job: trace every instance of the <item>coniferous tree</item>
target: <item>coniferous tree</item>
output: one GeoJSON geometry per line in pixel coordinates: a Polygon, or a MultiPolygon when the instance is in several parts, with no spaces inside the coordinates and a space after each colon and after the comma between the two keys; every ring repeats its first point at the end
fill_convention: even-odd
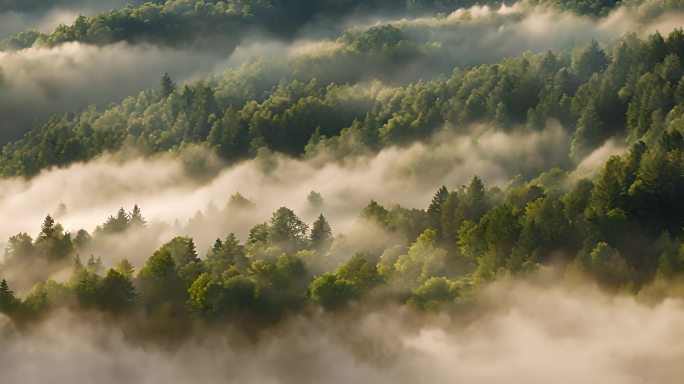
{"type": "Polygon", "coordinates": [[[169,96],[176,91],[176,85],[171,78],[167,71],[165,72],[161,79],[160,84],[160,98],[165,99],[169,96]]]}
{"type": "Polygon", "coordinates": [[[97,303],[100,308],[117,314],[123,313],[133,308],[138,298],[137,292],[132,282],[129,277],[111,268],[101,281],[97,290],[97,303]]]}
{"type": "Polygon", "coordinates": [[[132,227],[143,227],[146,225],[146,221],[142,215],[141,210],[137,204],[135,204],[129,216],[129,225],[132,227]]]}
{"type": "Polygon", "coordinates": [[[449,192],[446,186],[442,186],[435,194],[429,206],[427,211],[428,217],[428,223],[432,229],[437,230],[438,236],[442,237],[442,216],[443,208],[449,196],[449,192]]]}
{"type": "Polygon", "coordinates": [[[41,232],[39,236],[39,239],[47,239],[54,238],[56,234],[55,223],[54,219],[49,215],[48,214],[45,218],[41,227],[41,232]]]}
{"type": "Polygon", "coordinates": [[[332,231],[331,227],[325,217],[321,213],[317,220],[313,223],[311,231],[310,238],[311,244],[314,249],[324,249],[328,248],[331,244],[333,239],[332,235],[332,231]]]}
{"type": "Polygon", "coordinates": [[[11,315],[18,309],[19,301],[15,296],[13,291],[10,289],[6,280],[2,279],[0,282],[0,313],[11,315]]]}

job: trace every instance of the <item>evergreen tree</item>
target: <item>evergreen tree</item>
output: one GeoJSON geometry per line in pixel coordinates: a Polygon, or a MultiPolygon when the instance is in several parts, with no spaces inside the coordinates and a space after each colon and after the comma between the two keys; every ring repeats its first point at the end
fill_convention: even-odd
{"type": "Polygon", "coordinates": [[[605,69],[609,62],[604,52],[599,46],[597,41],[593,40],[589,44],[580,51],[573,59],[572,67],[576,75],[580,80],[580,82],[585,82],[595,73],[605,69]]]}
{"type": "Polygon", "coordinates": [[[39,236],[39,239],[46,239],[55,238],[56,232],[54,219],[49,215],[48,214],[45,218],[41,227],[41,232],[39,236]]]}
{"type": "Polygon", "coordinates": [[[173,81],[167,71],[162,77],[160,83],[160,96],[163,100],[167,98],[176,91],[176,85],[173,81]]]}
{"type": "Polygon", "coordinates": [[[128,259],[125,258],[120,261],[119,261],[114,269],[114,270],[122,275],[130,280],[133,276],[135,271],[133,266],[128,259]]]}
{"type": "Polygon", "coordinates": [[[139,206],[135,204],[129,216],[129,225],[132,227],[143,227],[146,225],[146,221],[142,215],[139,206]]]}
{"type": "Polygon", "coordinates": [[[128,228],[130,220],[128,215],[122,206],[117,212],[116,216],[110,216],[104,224],[100,228],[99,226],[99,231],[106,233],[120,233],[126,231],[128,228]]]}
{"type": "Polygon", "coordinates": [[[16,311],[19,304],[19,300],[15,296],[13,291],[11,291],[6,280],[2,279],[0,282],[0,312],[5,314],[12,315],[16,311]]]}
{"type": "Polygon", "coordinates": [[[100,282],[97,293],[97,303],[100,308],[118,314],[123,313],[133,308],[138,298],[136,290],[130,278],[111,268],[104,278],[100,282]]]}
{"type": "Polygon", "coordinates": [[[442,186],[435,194],[429,206],[427,211],[428,217],[428,222],[429,226],[437,231],[439,237],[442,237],[442,216],[443,208],[449,196],[449,192],[446,186],[442,186]]]}
{"type": "Polygon", "coordinates": [[[603,130],[603,123],[597,111],[595,102],[593,99],[583,110],[577,125],[575,136],[572,142],[571,151],[571,156],[578,160],[600,145],[605,134],[603,130]]]}
{"type": "Polygon", "coordinates": [[[328,248],[331,244],[333,240],[331,227],[325,217],[321,213],[317,220],[313,224],[311,231],[310,238],[311,244],[314,249],[324,249],[328,248]]]}
{"type": "Polygon", "coordinates": [[[463,202],[464,217],[469,220],[474,221],[478,221],[486,211],[487,208],[485,186],[481,179],[476,174],[473,178],[465,190],[465,194],[462,204],[463,202]]]}
{"type": "Polygon", "coordinates": [[[217,239],[214,244],[214,245],[209,251],[206,258],[206,264],[209,270],[210,271],[220,276],[235,267],[235,273],[245,268],[247,263],[244,246],[241,245],[235,234],[231,233],[224,241],[217,239]]]}

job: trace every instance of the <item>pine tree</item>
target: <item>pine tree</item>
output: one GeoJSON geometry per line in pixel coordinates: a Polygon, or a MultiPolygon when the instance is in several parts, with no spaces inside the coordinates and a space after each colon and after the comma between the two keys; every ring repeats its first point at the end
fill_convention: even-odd
{"type": "Polygon", "coordinates": [[[443,207],[447,200],[449,196],[449,192],[446,186],[442,186],[435,194],[429,206],[427,211],[428,217],[428,222],[431,228],[435,229],[441,235],[442,227],[441,223],[443,207]]]}
{"type": "Polygon", "coordinates": [[[173,81],[168,73],[166,71],[162,77],[160,84],[160,94],[161,98],[166,98],[176,91],[176,85],[173,81]]]}
{"type": "Polygon", "coordinates": [[[579,159],[586,155],[589,151],[594,149],[600,144],[603,137],[603,123],[598,113],[595,101],[591,100],[584,109],[577,124],[577,128],[575,134],[571,147],[571,156],[577,159],[579,159]]]}
{"type": "Polygon", "coordinates": [[[589,45],[579,52],[579,54],[573,59],[572,67],[575,73],[580,80],[580,81],[584,82],[590,78],[592,74],[604,70],[609,62],[605,54],[596,41],[592,40],[589,45]]]}
{"type": "Polygon", "coordinates": [[[465,218],[475,222],[479,221],[479,220],[486,211],[486,193],[484,183],[476,174],[471,181],[466,190],[464,201],[465,207],[465,218]]]}
{"type": "Polygon", "coordinates": [[[220,275],[234,266],[239,269],[244,267],[245,255],[244,247],[240,244],[235,234],[231,233],[224,241],[217,239],[208,254],[206,259],[206,263],[210,271],[220,275]]]}
{"type": "Polygon", "coordinates": [[[6,280],[4,279],[0,281],[0,312],[9,314],[16,310],[17,306],[19,302],[15,296],[13,291],[11,291],[6,280]]]}
{"type": "Polygon", "coordinates": [[[48,214],[45,218],[41,227],[41,232],[39,236],[40,239],[43,239],[54,238],[56,233],[55,226],[55,222],[53,218],[49,215],[48,214]]]}
{"type": "Polygon", "coordinates": [[[130,217],[129,222],[130,226],[133,227],[143,227],[146,225],[146,221],[142,215],[139,206],[135,204],[129,216],[130,217]]]}
{"type": "Polygon", "coordinates": [[[324,249],[330,246],[333,240],[331,227],[325,217],[321,214],[318,218],[313,224],[310,237],[312,247],[316,249],[324,249]]]}
{"type": "Polygon", "coordinates": [[[135,271],[133,266],[128,259],[125,258],[120,261],[119,261],[114,269],[117,272],[129,279],[133,277],[134,271],[135,271]]]}
{"type": "Polygon", "coordinates": [[[97,305],[101,308],[116,313],[122,313],[133,307],[138,297],[138,295],[132,282],[129,277],[111,268],[100,283],[97,292],[97,305]]]}
{"type": "Polygon", "coordinates": [[[116,216],[110,216],[101,228],[101,231],[108,233],[118,233],[126,231],[129,225],[129,216],[122,206],[117,212],[116,216]]]}

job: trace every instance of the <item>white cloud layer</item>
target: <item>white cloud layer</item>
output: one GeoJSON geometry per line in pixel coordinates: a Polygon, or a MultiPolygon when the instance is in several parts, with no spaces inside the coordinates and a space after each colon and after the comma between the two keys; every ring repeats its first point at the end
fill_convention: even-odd
{"type": "Polygon", "coordinates": [[[505,282],[490,288],[474,311],[419,315],[404,308],[385,307],[352,309],[337,315],[298,316],[263,334],[253,343],[245,343],[243,338],[227,328],[195,337],[170,350],[128,340],[121,330],[105,321],[65,312],[53,316],[35,329],[14,331],[10,325],[0,326],[0,380],[4,383],[46,382],[75,384],[96,382],[104,384],[126,382],[159,384],[194,383],[365,383],[388,384],[445,382],[478,384],[509,383],[516,384],[543,383],[572,384],[583,382],[611,384],[678,383],[684,372],[681,362],[684,357],[684,346],[675,341],[684,337],[684,301],[668,300],[653,307],[643,306],[630,297],[612,297],[590,288],[569,288],[505,282]]]}

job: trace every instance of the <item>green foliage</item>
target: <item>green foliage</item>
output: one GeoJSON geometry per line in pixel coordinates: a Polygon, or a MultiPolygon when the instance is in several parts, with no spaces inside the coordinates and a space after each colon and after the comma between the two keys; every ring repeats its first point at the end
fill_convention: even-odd
{"type": "Polygon", "coordinates": [[[117,314],[121,314],[131,310],[136,306],[138,298],[137,292],[129,276],[127,276],[111,268],[103,279],[102,278],[97,289],[96,298],[97,304],[104,310],[117,314]]]}
{"type": "Polygon", "coordinates": [[[170,77],[168,73],[164,73],[161,79],[160,84],[160,88],[159,93],[161,98],[165,99],[169,97],[169,96],[176,91],[177,86],[170,77]]]}
{"type": "MultiPolygon", "coordinates": [[[[452,191],[441,186],[426,209],[380,204],[372,199],[359,216],[402,239],[386,249],[357,254],[333,271],[319,266],[335,251],[330,223],[321,213],[310,229],[290,208],[280,207],[268,221],[253,227],[243,245],[234,233],[216,241],[202,260],[191,237],[176,237],[158,248],[136,275],[132,264],[126,258],[106,272],[98,258],[91,256],[84,266],[76,252],[87,252],[103,235],[145,230],[146,222],[137,204],[129,213],[122,207],[92,234],[82,229],[74,237],[47,215],[35,240],[24,232],[9,238],[0,272],[7,275],[46,264],[44,275],[36,277],[38,284],[23,301],[15,296],[4,279],[0,284],[0,312],[33,316],[60,306],[72,306],[127,316],[141,310],[155,320],[203,318],[265,322],[314,304],[332,310],[364,298],[381,286],[418,310],[435,310],[445,303],[465,299],[467,283],[477,288],[503,275],[528,273],[544,265],[567,265],[612,289],[629,285],[638,289],[653,279],[675,281],[684,273],[683,229],[684,205],[684,95],[682,31],[678,29],[665,38],[657,33],[642,41],[632,34],[603,47],[595,41],[572,52],[531,54],[453,72],[436,80],[391,86],[379,83],[360,87],[341,74],[337,81],[317,80],[306,70],[316,66],[308,58],[286,64],[256,63],[206,81],[177,87],[166,73],[157,91],[149,90],[99,111],[94,108],[56,117],[3,148],[0,165],[3,175],[32,175],[49,166],[62,166],[131,144],[150,154],[198,145],[199,151],[211,150],[230,162],[273,151],[316,157],[359,154],[430,137],[439,126],[448,131],[476,122],[494,122],[492,132],[515,129],[544,130],[548,120],[561,122],[573,144],[564,164],[576,164],[614,135],[625,137],[630,147],[625,154],[611,157],[596,175],[577,180],[574,166],[554,168],[540,175],[522,175],[501,188],[487,188],[479,176],[452,191]],[[76,259],[71,279],[65,285],[46,278],[76,259]]],[[[74,40],[101,43],[122,40],[145,41],[162,37],[170,42],[187,38],[156,30],[170,20],[184,22],[209,19],[228,24],[199,31],[235,32],[234,27],[255,24],[263,13],[281,12],[284,2],[227,2],[192,2],[179,0],[156,3],[77,20],[72,26],[60,26],[53,34],[37,36],[34,43],[52,45],[74,40]]],[[[319,60],[334,60],[344,57],[403,62],[427,53],[404,26],[378,25],[366,30],[350,30],[336,42],[342,47],[319,60]]],[[[599,1],[561,4],[583,13],[602,14],[614,4],[599,1]]],[[[230,199],[225,210],[233,214],[256,206],[237,192],[230,199]]],[[[324,199],[313,190],[306,199],[310,208],[321,209],[324,199]]],[[[407,1],[410,9],[423,9],[432,2],[407,1]]]]}
{"type": "Polygon", "coordinates": [[[256,299],[255,285],[253,281],[244,276],[235,276],[224,279],[220,278],[213,278],[209,273],[203,273],[198,278],[189,289],[190,303],[195,309],[208,316],[235,316],[242,312],[248,312],[255,305],[256,299]]]}
{"type": "Polygon", "coordinates": [[[20,302],[15,296],[13,291],[11,291],[6,280],[2,279],[0,282],[0,313],[4,313],[8,315],[14,315],[19,308],[20,302]]]}
{"type": "Polygon", "coordinates": [[[325,309],[334,309],[339,308],[346,304],[349,300],[356,298],[358,294],[355,290],[351,282],[339,278],[333,274],[329,273],[326,273],[321,276],[316,278],[311,285],[310,290],[311,300],[315,303],[322,305],[325,309]]]}
{"type": "Polygon", "coordinates": [[[367,255],[361,254],[357,254],[348,261],[340,265],[334,273],[325,273],[313,280],[309,288],[309,296],[312,302],[319,304],[325,308],[331,310],[338,309],[344,307],[350,300],[359,299],[367,292],[383,282],[376,266],[367,260],[367,255]]]}
{"type": "Polygon", "coordinates": [[[246,269],[248,261],[245,256],[245,249],[240,243],[235,234],[231,233],[224,241],[217,239],[214,245],[208,252],[205,263],[209,271],[214,274],[219,275],[224,274],[226,271],[233,270],[244,272],[246,269]]]}
{"type": "Polygon", "coordinates": [[[172,313],[177,313],[184,304],[187,294],[184,281],[177,271],[177,266],[168,248],[162,248],[153,254],[139,272],[136,283],[137,288],[141,298],[146,305],[148,311],[154,311],[158,309],[166,310],[170,309],[172,313]]]}
{"type": "Polygon", "coordinates": [[[684,272],[684,248],[673,246],[667,249],[660,255],[658,269],[657,271],[658,275],[667,278],[672,278],[684,272]]]}
{"type": "Polygon", "coordinates": [[[323,250],[329,248],[333,241],[332,230],[328,222],[322,214],[321,214],[313,224],[312,226],[310,238],[311,246],[315,249],[323,250]]]}
{"type": "Polygon", "coordinates": [[[280,207],[273,215],[270,220],[268,235],[268,240],[273,243],[278,244],[282,244],[285,248],[290,250],[303,249],[306,245],[308,241],[307,235],[308,233],[308,227],[301,219],[297,217],[293,211],[284,207],[280,207]]]}
{"type": "Polygon", "coordinates": [[[607,14],[622,2],[614,0],[577,0],[565,1],[553,0],[551,3],[562,9],[574,11],[579,14],[583,14],[595,16],[607,16],[607,14]]]}
{"type": "Polygon", "coordinates": [[[610,286],[617,287],[628,282],[630,277],[628,267],[618,251],[611,247],[606,242],[599,242],[591,251],[587,256],[580,255],[576,261],[584,272],[594,276],[601,282],[610,286]]]}
{"type": "MultiPolygon", "coordinates": [[[[198,257],[193,239],[186,237],[176,237],[162,246],[157,252],[166,253],[170,256],[173,262],[174,268],[178,275],[185,283],[188,288],[196,278],[204,271],[205,267],[203,261],[198,257]]],[[[143,270],[141,270],[141,275],[143,274],[143,270]]]]}
{"type": "Polygon", "coordinates": [[[430,205],[427,210],[428,219],[428,223],[432,229],[437,230],[438,234],[442,236],[442,216],[443,208],[447,201],[449,197],[449,192],[446,186],[442,186],[435,194],[432,200],[430,205]]]}
{"type": "Polygon", "coordinates": [[[125,259],[125,258],[120,261],[119,261],[114,269],[117,272],[123,276],[129,279],[133,277],[135,271],[133,266],[128,259],[125,259]]]}
{"type": "MultiPolygon", "coordinates": [[[[684,97],[682,74],[681,31],[675,31],[665,38],[657,34],[644,41],[630,35],[605,47],[593,42],[571,54],[547,52],[459,70],[436,80],[418,82],[371,92],[359,84],[368,79],[358,79],[352,74],[333,75],[315,72],[324,59],[336,64],[345,57],[355,64],[378,55],[391,62],[404,54],[403,48],[411,38],[397,27],[379,26],[363,32],[349,32],[340,41],[343,47],[324,58],[303,58],[288,62],[260,62],[199,82],[174,88],[170,78],[164,75],[160,91],[148,90],[99,111],[92,106],[78,113],[52,117],[45,125],[35,127],[21,139],[4,146],[0,159],[0,172],[5,176],[32,175],[47,167],[66,165],[131,145],[146,153],[158,153],[198,144],[211,149],[227,161],[234,162],[255,155],[262,148],[293,155],[356,154],[426,138],[445,125],[449,129],[483,121],[495,121],[498,128],[509,129],[522,125],[542,130],[548,121],[560,121],[573,137],[572,159],[578,161],[615,134],[627,136],[632,144],[640,139],[657,140],[660,135],[683,123],[676,113],[684,97]]],[[[445,239],[453,238],[457,227],[441,231],[433,215],[432,224],[445,239]]],[[[481,208],[467,214],[466,219],[477,221],[481,208]]]]}
{"type": "Polygon", "coordinates": [[[436,231],[431,229],[426,229],[415,241],[409,248],[407,254],[399,256],[394,266],[393,278],[398,282],[401,287],[406,287],[411,288],[421,284],[430,277],[448,275],[447,255],[446,251],[436,246],[436,231]]]}
{"type": "MultiPolygon", "coordinates": [[[[365,299],[371,291],[383,285],[418,310],[436,310],[445,303],[466,299],[481,286],[504,275],[527,273],[549,263],[564,262],[609,289],[638,288],[655,278],[674,282],[684,271],[681,243],[683,210],[678,199],[684,191],[684,158],[681,154],[681,134],[669,128],[663,130],[660,141],[636,142],[625,155],[611,157],[593,182],[586,180],[572,181],[564,171],[550,171],[527,183],[520,179],[513,180],[505,190],[487,191],[481,179],[475,176],[468,185],[451,192],[441,186],[427,209],[385,208],[373,200],[360,215],[411,240],[408,249],[400,243],[377,254],[360,252],[333,271],[312,277],[304,261],[326,256],[332,237],[329,222],[320,214],[309,233],[307,225],[288,208],[279,208],[268,222],[254,226],[244,247],[233,233],[216,241],[203,260],[198,257],[193,239],[178,236],[157,249],[135,277],[133,266],[125,259],[106,273],[98,258],[91,256],[84,266],[77,256],[72,278],[66,285],[47,280],[21,302],[5,285],[0,285],[6,310],[28,318],[58,306],[76,306],[125,316],[142,309],[156,322],[172,318],[189,319],[189,315],[247,323],[276,320],[311,303],[332,310],[343,308],[351,301],[365,299]],[[441,227],[445,234],[440,236],[435,226],[441,227]],[[575,182],[571,188],[562,185],[575,182]]],[[[22,260],[57,260],[76,244],[52,218],[47,216],[35,241],[27,234],[14,235],[7,244],[5,269],[22,260]]],[[[141,217],[138,206],[129,214],[122,210],[111,219],[141,217]]],[[[235,208],[245,201],[238,195],[235,208]]]]}
{"type": "Polygon", "coordinates": [[[255,284],[256,299],[259,303],[259,311],[264,314],[276,317],[289,310],[294,309],[303,304],[310,281],[310,277],[305,265],[299,257],[286,254],[281,254],[274,263],[258,260],[251,264],[247,275],[255,284]]]}
{"type": "Polygon", "coordinates": [[[457,298],[459,294],[459,284],[451,281],[443,277],[432,277],[424,282],[421,286],[416,289],[408,302],[408,304],[419,310],[436,310],[444,303],[450,302],[457,298]]]}

